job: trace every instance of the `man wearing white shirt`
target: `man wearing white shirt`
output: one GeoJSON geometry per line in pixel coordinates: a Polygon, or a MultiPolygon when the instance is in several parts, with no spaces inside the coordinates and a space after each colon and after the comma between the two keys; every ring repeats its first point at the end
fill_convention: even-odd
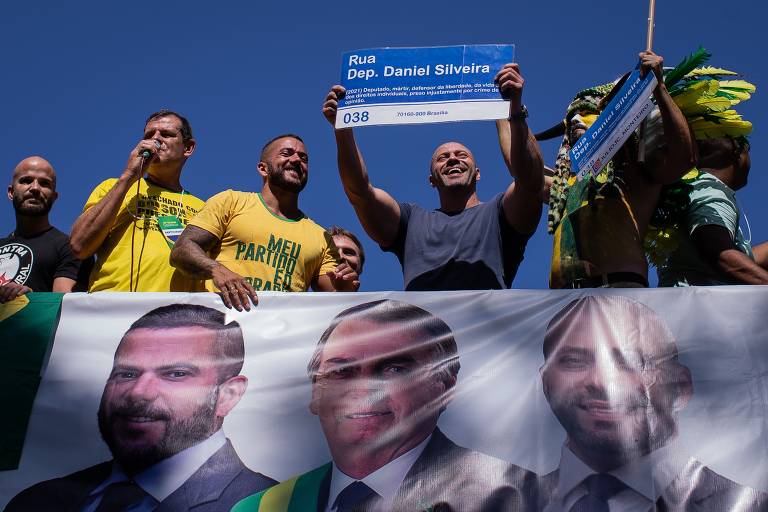
{"type": "Polygon", "coordinates": [[[668,327],[653,310],[627,297],[602,295],[584,297],[570,303],[549,322],[544,341],[545,363],[541,371],[544,392],[553,412],[568,433],[558,469],[540,479],[539,500],[544,512],[644,512],[661,510],[682,512],[735,510],[746,511],[766,510],[768,498],[764,493],[735,483],[707,468],[684,452],[677,440],[677,416],[694,393],[690,371],[679,362],[676,344],[668,327]]]}
{"type": "Polygon", "coordinates": [[[244,356],[243,334],[237,322],[225,323],[224,313],[203,306],[175,304],[155,309],[138,319],[124,335],[116,351],[112,370],[106,383],[98,413],[99,430],[114,459],[67,476],[40,483],[23,491],[10,502],[5,511],[150,512],[172,512],[192,510],[199,512],[227,511],[243,497],[273,485],[276,481],[247,469],[222,431],[223,419],[236,405],[246,390],[247,377],[240,375],[244,356]]]}
{"type": "Polygon", "coordinates": [[[313,386],[309,411],[318,416],[332,456],[331,462],[243,500],[233,508],[233,512],[295,510],[315,512],[453,510],[462,512],[524,510],[535,505],[529,494],[534,488],[534,475],[512,464],[456,445],[437,428],[439,416],[449,403],[460,367],[455,338],[444,321],[421,308],[395,300],[380,300],[351,307],[337,315],[321,337],[307,369],[313,386]]]}

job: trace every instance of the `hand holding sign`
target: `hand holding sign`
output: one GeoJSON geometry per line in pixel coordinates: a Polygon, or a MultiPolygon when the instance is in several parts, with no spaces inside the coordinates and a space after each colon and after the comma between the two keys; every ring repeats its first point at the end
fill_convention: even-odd
{"type": "Polygon", "coordinates": [[[334,125],[335,127],[339,101],[344,97],[346,90],[342,85],[334,85],[327,95],[322,108],[323,114],[333,127],[334,125]]]}
{"type": "Polygon", "coordinates": [[[572,169],[580,180],[591,172],[597,174],[613,157],[653,108],[651,96],[657,85],[656,70],[660,70],[662,59],[651,52],[641,52],[641,60],[617,92],[611,94],[612,99],[603,109],[600,115],[583,135],[573,145],[569,153],[572,164],[572,169]],[[654,74],[649,74],[648,70],[654,70],[654,74]]]}
{"type": "Polygon", "coordinates": [[[658,82],[659,83],[663,83],[663,57],[660,56],[649,50],[641,52],[639,54],[641,69],[641,77],[645,77],[649,70],[653,72],[658,82]]]}
{"type": "Polygon", "coordinates": [[[500,71],[495,76],[494,81],[497,85],[501,94],[502,98],[511,102],[510,107],[510,111],[518,111],[522,103],[521,99],[524,83],[519,67],[518,63],[509,63],[504,65],[500,71]]]}

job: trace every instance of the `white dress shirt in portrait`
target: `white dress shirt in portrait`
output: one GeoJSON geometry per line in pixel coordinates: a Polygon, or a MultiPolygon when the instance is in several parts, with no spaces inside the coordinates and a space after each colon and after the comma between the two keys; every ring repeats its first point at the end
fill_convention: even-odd
{"type": "MultiPolygon", "coordinates": [[[[609,512],[647,512],[652,510],[657,500],[682,470],[689,459],[684,453],[677,442],[673,442],[624,466],[608,472],[626,485],[624,489],[608,500],[609,512]]],[[[598,473],[576,456],[567,446],[563,446],[560,460],[558,483],[544,512],[568,512],[581,497],[588,493],[584,480],[591,475],[598,473]]]]}
{"type": "MultiPolygon", "coordinates": [[[[226,444],[226,436],[220,428],[216,433],[205,440],[157,463],[134,477],[133,481],[148,494],[147,498],[129,508],[126,512],[150,512],[155,509],[158,503],[164,500],[180,487],[213,455],[226,444]]],[[[131,480],[124,472],[115,461],[110,476],[90,493],[81,512],[94,512],[100,503],[108,486],[113,483],[123,482],[131,480]]]]}
{"type": "MultiPolygon", "coordinates": [[[[424,450],[432,436],[430,435],[420,443],[412,449],[360,480],[382,497],[382,510],[390,510],[396,494],[409,470],[424,450]]],[[[338,496],[347,486],[357,480],[343,473],[334,462],[332,470],[328,502],[325,508],[325,512],[335,512],[335,507],[332,507],[338,496]]]]}

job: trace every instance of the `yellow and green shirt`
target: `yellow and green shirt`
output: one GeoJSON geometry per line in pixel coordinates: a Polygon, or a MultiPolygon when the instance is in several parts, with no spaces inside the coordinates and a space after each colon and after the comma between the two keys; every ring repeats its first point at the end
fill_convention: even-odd
{"type": "Polygon", "coordinates": [[[560,222],[554,232],[553,254],[550,275],[550,288],[566,288],[576,280],[598,275],[604,268],[614,268],[618,265],[634,262],[636,268],[645,267],[644,251],[635,216],[622,188],[614,182],[604,185],[600,182],[592,183],[593,177],[577,181],[575,177],[570,177],[566,206],[560,222]]]}
{"type": "MultiPolygon", "coordinates": [[[[173,216],[178,218],[183,227],[202,207],[205,202],[186,192],[173,192],[142,178],[139,182],[139,193],[137,197],[135,184],[130,187],[124,198],[110,231],[96,254],[97,259],[90,277],[89,292],[104,291],[175,292],[202,291],[200,282],[188,277],[170,265],[169,258],[172,244],[160,230],[157,218],[163,216],[173,216]]],[[[95,188],[85,204],[84,212],[94,206],[113,188],[117,180],[113,178],[104,181],[95,188]]]]}
{"type": "MultiPolygon", "coordinates": [[[[212,257],[229,269],[241,275],[257,290],[306,291],[316,278],[332,270],[340,264],[338,253],[330,237],[323,228],[305,216],[298,220],[292,220],[275,215],[266,207],[260,194],[230,190],[212,196],[196,217],[188,224],[204,229],[218,238],[220,242],[213,252],[212,257]]],[[[208,291],[217,291],[210,280],[205,284],[208,291]]]]}

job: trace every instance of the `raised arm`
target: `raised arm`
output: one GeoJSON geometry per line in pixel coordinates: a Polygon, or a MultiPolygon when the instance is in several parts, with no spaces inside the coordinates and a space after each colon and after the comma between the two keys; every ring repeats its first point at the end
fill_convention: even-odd
{"type": "Polygon", "coordinates": [[[94,205],[82,213],[74,223],[70,236],[70,243],[73,253],[78,259],[83,260],[93,255],[103,243],[112,227],[123,200],[130,187],[140,179],[149,163],[158,150],[153,140],[141,140],[130,154],[126,167],[112,188],[94,205]],[[149,158],[143,158],[140,154],[146,150],[153,155],[149,158]]]}
{"type": "Polygon", "coordinates": [[[646,166],[654,181],[659,184],[667,184],[675,182],[695,166],[695,149],[693,136],[686,119],[671,97],[663,81],[663,58],[650,51],[646,51],[639,54],[641,62],[641,73],[644,75],[650,71],[656,75],[658,84],[653,93],[661,115],[666,148],[662,149],[658,156],[659,160],[654,160],[651,165],[646,166]]]}
{"type": "Polygon", "coordinates": [[[496,121],[499,143],[503,158],[510,174],[516,180],[507,188],[503,200],[503,208],[507,222],[519,233],[530,233],[535,230],[540,218],[542,207],[542,195],[544,187],[544,167],[539,146],[526,122],[527,112],[523,110],[522,95],[524,80],[521,75],[518,64],[512,63],[505,65],[496,76],[495,80],[503,97],[510,100],[510,109],[508,119],[496,121]]]}
{"type": "MultiPolygon", "coordinates": [[[[396,200],[386,192],[371,185],[363,159],[355,140],[352,128],[335,130],[338,166],[341,180],[346,194],[367,234],[380,245],[387,247],[393,243],[398,233],[400,214],[400,209],[396,200]]],[[[332,126],[335,126],[338,103],[345,93],[345,88],[337,84],[329,92],[323,105],[323,113],[332,126]]]]}
{"type": "Polygon", "coordinates": [[[768,284],[768,271],[743,253],[737,249],[727,228],[717,225],[706,225],[698,228],[692,233],[692,239],[700,256],[711,266],[727,276],[743,284],[768,284]]]}
{"type": "Polygon", "coordinates": [[[250,311],[249,297],[255,306],[258,302],[257,295],[251,284],[246,281],[244,277],[230,270],[220,263],[210,258],[209,253],[219,240],[216,236],[204,229],[194,226],[187,226],[174,245],[170,258],[171,265],[175,267],[191,277],[202,280],[211,279],[218,290],[226,307],[235,309],[239,311],[245,310],[250,311]]]}

